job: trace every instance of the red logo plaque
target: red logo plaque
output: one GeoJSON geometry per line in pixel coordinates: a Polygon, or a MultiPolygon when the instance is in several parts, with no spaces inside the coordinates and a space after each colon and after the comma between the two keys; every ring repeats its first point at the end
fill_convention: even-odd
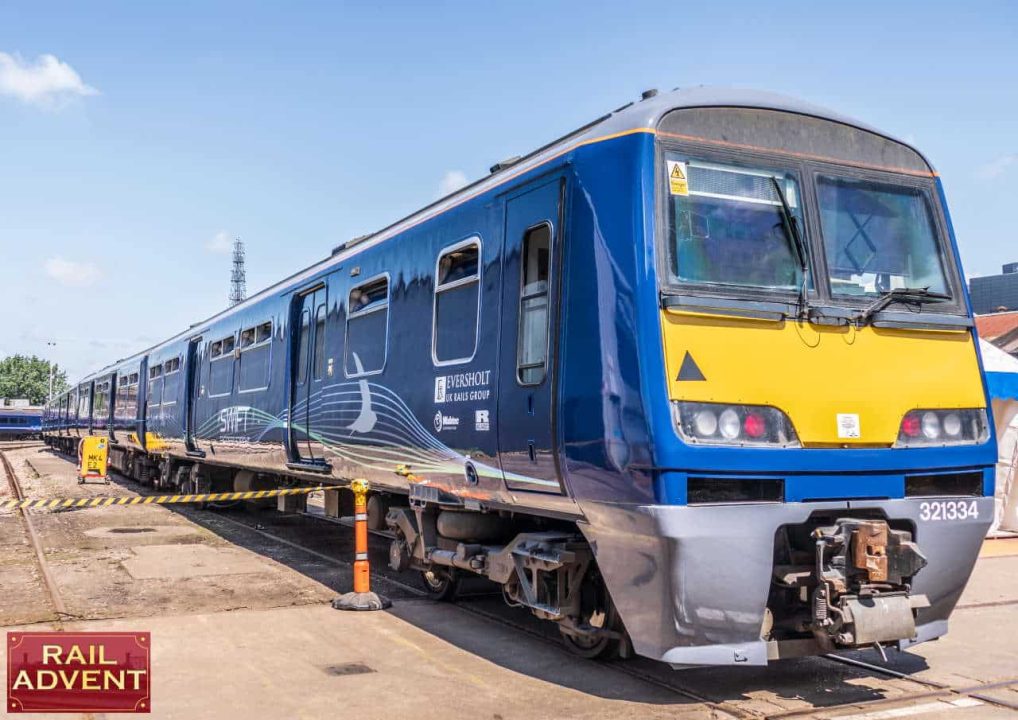
{"type": "Polygon", "coordinates": [[[127,712],[150,712],[150,632],[73,633],[69,632],[8,632],[7,712],[86,712],[106,713],[127,712]]]}

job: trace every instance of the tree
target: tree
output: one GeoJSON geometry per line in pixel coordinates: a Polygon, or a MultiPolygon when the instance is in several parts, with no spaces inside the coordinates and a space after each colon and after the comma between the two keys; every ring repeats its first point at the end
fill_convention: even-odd
{"type": "MultiPolygon", "coordinates": [[[[27,398],[34,405],[43,405],[49,397],[50,370],[50,362],[34,356],[12,355],[0,361],[0,398],[27,398]]],[[[67,389],[66,372],[53,364],[53,392],[54,396],[67,389]]]]}

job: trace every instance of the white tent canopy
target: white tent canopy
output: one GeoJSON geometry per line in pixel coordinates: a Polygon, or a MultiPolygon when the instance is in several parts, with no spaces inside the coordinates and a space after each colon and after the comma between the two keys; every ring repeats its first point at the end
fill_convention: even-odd
{"type": "Polygon", "coordinates": [[[998,438],[998,458],[996,476],[996,486],[995,521],[990,530],[991,534],[1002,532],[1018,532],[1018,479],[1015,474],[1018,469],[1018,360],[985,341],[980,339],[980,348],[990,396],[994,421],[998,438]]]}

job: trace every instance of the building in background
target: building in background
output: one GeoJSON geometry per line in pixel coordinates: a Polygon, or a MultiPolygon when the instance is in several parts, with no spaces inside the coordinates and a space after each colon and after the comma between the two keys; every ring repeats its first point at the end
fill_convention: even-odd
{"type": "Polygon", "coordinates": [[[980,338],[994,345],[1010,355],[1018,358],[1018,311],[1010,311],[979,315],[975,318],[976,328],[980,338]]]}
{"type": "Polygon", "coordinates": [[[973,311],[978,314],[992,313],[1007,310],[1018,310],[1018,262],[1004,264],[1000,275],[971,278],[969,282],[969,288],[973,311]]]}

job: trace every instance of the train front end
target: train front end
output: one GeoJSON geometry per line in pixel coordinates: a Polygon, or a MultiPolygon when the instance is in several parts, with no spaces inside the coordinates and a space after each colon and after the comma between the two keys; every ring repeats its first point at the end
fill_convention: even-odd
{"type": "Polygon", "coordinates": [[[656,128],[652,246],[656,271],[654,323],[645,323],[640,373],[651,425],[655,503],[634,509],[586,502],[588,538],[596,548],[599,567],[637,652],[677,665],[764,664],[773,659],[856,647],[899,647],[939,637],[963,589],[993,515],[993,429],[968,302],[941,186],[926,160],[910,147],[836,117],[772,107],[683,107],[663,113],[656,128]]]}

